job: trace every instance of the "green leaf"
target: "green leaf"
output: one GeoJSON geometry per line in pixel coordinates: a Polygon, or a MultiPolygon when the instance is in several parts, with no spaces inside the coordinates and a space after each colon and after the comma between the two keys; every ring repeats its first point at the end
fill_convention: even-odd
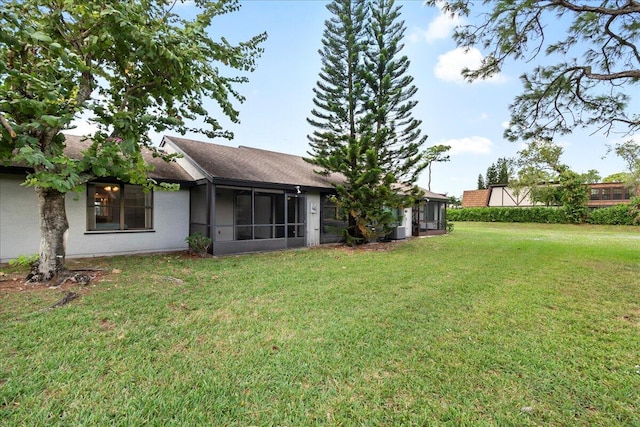
{"type": "Polygon", "coordinates": [[[53,40],[48,35],[41,31],[36,31],[30,35],[34,40],[47,43],[51,43],[53,40]]]}

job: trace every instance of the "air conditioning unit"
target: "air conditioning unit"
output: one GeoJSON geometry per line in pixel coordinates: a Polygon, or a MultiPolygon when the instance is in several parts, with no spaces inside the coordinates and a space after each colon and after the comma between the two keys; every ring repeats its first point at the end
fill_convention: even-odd
{"type": "Polygon", "coordinates": [[[406,238],[406,230],[404,226],[396,226],[392,231],[390,237],[393,240],[401,240],[406,238]]]}

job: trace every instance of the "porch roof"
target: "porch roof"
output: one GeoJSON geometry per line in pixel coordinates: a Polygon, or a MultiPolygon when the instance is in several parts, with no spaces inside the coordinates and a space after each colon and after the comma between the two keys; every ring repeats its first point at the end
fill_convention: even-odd
{"type": "Polygon", "coordinates": [[[317,167],[305,161],[304,157],[243,146],[233,147],[200,141],[170,136],[165,136],[161,145],[170,142],[187,156],[215,181],[231,181],[258,184],[297,185],[302,187],[317,188],[333,188],[332,183],[337,183],[341,181],[341,175],[333,174],[326,176],[316,173],[317,167]]]}

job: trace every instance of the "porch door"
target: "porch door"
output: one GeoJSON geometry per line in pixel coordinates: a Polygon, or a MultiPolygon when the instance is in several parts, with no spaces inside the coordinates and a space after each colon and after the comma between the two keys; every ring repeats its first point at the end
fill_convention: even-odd
{"type": "Polygon", "coordinates": [[[423,206],[424,205],[420,204],[418,205],[414,205],[414,207],[412,210],[412,236],[419,236],[420,234],[420,221],[421,211],[423,211],[423,206]]]}

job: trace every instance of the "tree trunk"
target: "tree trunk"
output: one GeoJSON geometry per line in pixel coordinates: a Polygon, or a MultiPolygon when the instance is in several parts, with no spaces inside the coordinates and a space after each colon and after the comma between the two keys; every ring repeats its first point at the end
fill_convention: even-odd
{"type": "Polygon", "coordinates": [[[40,233],[41,237],[39,255],[39,259],[37,265],[37,269],[32,270],[29,280],[33,282],[44,282],[49,281],[57,277],[58,273],[64,270],[66,250],[66,243],[68,224],[65,207],[65,194],[53,189],[36,187],[40,224],[40,233]]]}

